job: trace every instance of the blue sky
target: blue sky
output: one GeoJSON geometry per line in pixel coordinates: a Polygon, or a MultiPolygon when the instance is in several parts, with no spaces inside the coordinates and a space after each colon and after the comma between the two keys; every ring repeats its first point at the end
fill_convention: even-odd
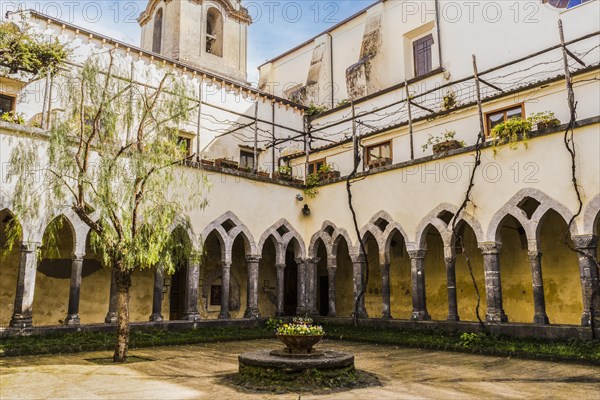
{"type": "MultiPolygon", "coordinates": [[[[254,20],[249,30],[248,71],[248,79],[254,83],[258,77],[256,68],[266,60],[284,52],[373,3],[376,0],[242,0],[254,20]]],[[[39,11],[85,28],[139,46],[140,28],[135,20],[145,8],[148,0],[57,0],[1,0],[0,5],[1,15],[19,8],[33,8],[39,11]]]]}

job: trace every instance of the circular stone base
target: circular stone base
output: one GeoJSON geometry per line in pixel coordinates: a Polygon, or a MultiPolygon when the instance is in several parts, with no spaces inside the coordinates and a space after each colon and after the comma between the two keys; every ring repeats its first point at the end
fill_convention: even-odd
{"type": "Polygon", "coordinates": [[[234,379],[235,384],[241,388],[259,391],[282,392],[318,392],[324,389],[331,390],[337,390],[350,389],[378,384],[377,380],[355,370],[354,363],[354,356],[349,353],[330,351],[320,351],[321,354],[292,355],[282,350],[263,350],[245,353],[239,356],[239,373],[234,379]]]}
{"type": "Polygon", "coordinates": [[[286,349],[282,349],[278,350],[271,350],[270,355],[281,357],[296,358],[311,358],[322,357],[326,354],[325,353],[324,351],[314,350],[313,349],[311,353],[292,353],[290,352],[286,349]]]}
{"type": "Polygon", "coordinates": [[[282,356],[273,354],[268,350],[257,351],[245,353],[239,356],[239,365],[267,368],[298,370],[313,369],[329,369],[349,367],[354,367],[354,355],[349,353],[330,351],[324,351],[320,357],[311,357],[309,353],[303,357],[286,355],[282,356]]]}

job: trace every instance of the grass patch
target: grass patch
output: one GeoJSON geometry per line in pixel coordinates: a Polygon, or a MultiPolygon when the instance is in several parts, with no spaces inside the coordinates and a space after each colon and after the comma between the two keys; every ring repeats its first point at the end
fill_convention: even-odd
{"type": "Polygon", "coordinates": [[[500,336],[467,333],[453,334],[437,330],[429,332],[370,327],[358,327],[343,325],[327,325],[323,327],[327,333],[326,338],[336,340],[344,340],[380,344],[436,350],[453,351],[481,354],[535,359],[555,361],[564,361],[600,365],[600,341],[585,341],[577,339],[561,340],[531,339],[523,339],[500,336]]]}
{"type": "MultiPolygon", "coordinates": [[[[40,336],[13,336],[0,339],[0,357],[6,357],[28,355],[57,354],[104,350],[114,350],[116,332],[83,332],[40,336]]],[[[226,341],[263,339],[273,337],[273,333],[262,328],[205,328],[193,330],[175,331],[151,330],[131,332],[129,348],[139,348],[219,342],[226,341]]]]}

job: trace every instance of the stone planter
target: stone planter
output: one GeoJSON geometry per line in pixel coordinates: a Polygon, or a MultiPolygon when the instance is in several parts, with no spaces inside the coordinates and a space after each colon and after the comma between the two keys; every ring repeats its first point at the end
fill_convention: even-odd
{"type": "Polygon", "coordinates": [[[261,171],[259,171],[255,174],[260,177],[264,177],[268,178],[269,177],[269,173],[267,172],[261,171]]]}
{"type": "Polygon", "coordinates": [[[368,165],[368,169],[378,168],[390,165],[392,164],[392,159],[390,158],[378,158],[380,159],[371,160],[368,165]]]}
{"type": "Polygon", "coordinates": [[[210,160],[202,159],[200,161],[202,165],[214,166],[214,161],[210,160]]]}
{"type": "Polygon", "coordinates": [[[276,179],[290,182],[294,180],[291,174],[285,174],[279,173],[277,172],[276,174],[275,172],[273,178],[276,179]]]}
{"type": "Polygon", "coordinates": [[[216,159],[215,162],[216,167],[221,168],[234,169],[238,169],[238,163],[234,161],[226,159],[216,159]]]}
{"type": "Polygon", "coordinates": [[[286,345],[286,351],[293,354],[310,354],[314,345],[321,341],[324,335],[290,335],[276,334],[277,338],[286,345]]]}
{"type": "Polygon", "coordinates": [[[537,130],[541,131],[544,130],[560,125],[560,120],[556,119],[553,119],[551,120],[540,122],[537,123],[537,130]]]}
{"type": "Polygon", "coordinates": [[[339,178],[341,177],[340,171],[331,171],[327,173],[319,173],[319,181],[324,181],[331,180],[339,178]]]}
{"type": "Polygon", "coordinates": [[[444,154],[452,150],[459,149],[463,147],[463,146],[459,141],[455,140],[450,140],[442,142],[432,145],[433,155],[444,154]]]}

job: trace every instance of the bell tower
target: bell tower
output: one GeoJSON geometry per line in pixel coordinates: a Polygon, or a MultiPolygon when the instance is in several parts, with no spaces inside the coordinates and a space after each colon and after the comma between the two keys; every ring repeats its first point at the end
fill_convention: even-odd
{"type": "Polygon", "coordinates": [[[241,0],[150,0],[145,10],[137,20],[142,28],[141,41],[142,48],[172,59],[245,83],[247,79],[247,29],[252,21],[247,11],[241,4],[241,0]]]}

